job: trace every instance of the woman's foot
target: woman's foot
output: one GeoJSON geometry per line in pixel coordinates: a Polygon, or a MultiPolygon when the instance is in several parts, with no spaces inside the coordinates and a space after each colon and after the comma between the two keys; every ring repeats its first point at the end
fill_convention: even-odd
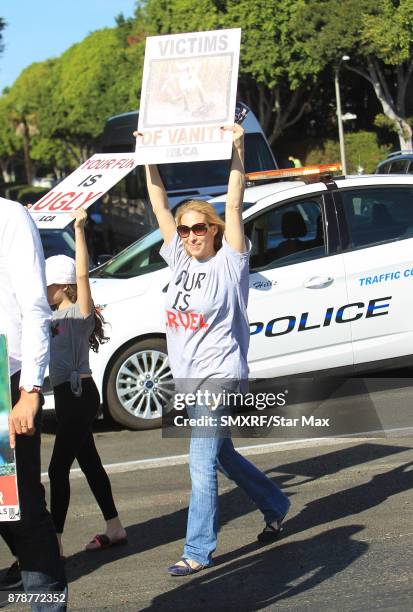
{"type": "Polygon", "coordinates": [[[114,518],[106,521],[106,528],[105,535],[113,542],[127,539],[127,534],[120,521],[118,516],[114,518]]]}
{"type": "Polygon", "coordinates": [[[120,521],[119,516],[106,521],[106,530],[104,534],[98,534],[85,546],[86,550],[92,551],[110,547],[113,546],[127,543],[127,534],[120,521]]]}
{"type": "Polygon", "coordinates": [[[85,550],[90,551],[94,551],[101,550],[109,548],[113,546],[123,545],[127,544],[127,538],[111,539],[105,534],[96,534],[89,543],[85,546],[85,550]]]}
{"type": "Polygon", "coordinates": [[[262,532],[257,535],[257,540],[262,543],[270,543],[276,541],[279,537],[282,530],[282,523],[283,519],[279,519],[271,523],[266,523],[266,524],[262,532]]]}
{"type": "Polygon", "coordinates": [[[175,564],[169,567],[167,571],[170,575],[177,576],[186,576],[198,572],[210,565],[204,565],[197,562],[193,560],[183,558],[175,564]]]}

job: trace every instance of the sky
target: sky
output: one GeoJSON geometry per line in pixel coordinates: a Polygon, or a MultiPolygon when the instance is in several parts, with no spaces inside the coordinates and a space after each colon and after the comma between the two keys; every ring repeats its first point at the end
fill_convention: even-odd
{"type": "Polygon", "coordinates": [[[80,41],[90,32],[106,27],[113,27],[115,23],[115,17],[122,12],[126,18],[132,16],[137,0],[0,0],[0,17],[7,21],[7,27],[3,31],[4,52],[0,56],[0,92],[7,86],[11,86],[22,70],[35,61],[41,61],[58,56],[73,44],[80,41]]]}

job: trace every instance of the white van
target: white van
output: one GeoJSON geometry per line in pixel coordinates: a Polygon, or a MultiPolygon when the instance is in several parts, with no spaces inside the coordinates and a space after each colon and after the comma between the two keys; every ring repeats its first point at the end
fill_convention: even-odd
{"type": "MultiPolygon", "coordinates": [[[[100,211],[105,244],[101,245],[102,252],[111,253],[117,252],[157,226],[148,199],[143,166],[139,166],[105,195],[100,202],[100,211]]],[[[206,200],[226,192],[231,160],[219,161],[186,162],[177,164],[162,164],[158,166],[166,189],[171,207],[174,208],[182,202],[193,198],[206,200]]],[[[258,121],[250,109],[242,124],[245,130],[245,162],[246,172],[253,172],[277,169],[277,164],[268,142],[258,121]]],[[[101,143],[101,151],[105,153],[130,152],[136,147],[133,132],[138,126],[138,112],[130,112],[111,117],[107,120],[101,143]]]]}

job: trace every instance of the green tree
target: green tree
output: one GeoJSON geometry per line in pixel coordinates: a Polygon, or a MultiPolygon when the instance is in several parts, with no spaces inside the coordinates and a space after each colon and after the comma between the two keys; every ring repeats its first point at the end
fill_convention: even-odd
{"type": "Polygon", "coordinates": [[[51,77],[54,66],[54,61],[46,61],[32,64],[22,72],[4,97],[4,103],[8,111],[8,119],[14,128],[17,137],[21,140],[24,158],[24,163],[27,183],[31,184],[33,178],[34,170],[31,149],[33,138],[38,137],[48,122],[48,113],[50,109],[51,77]]]}
{"type": "Polygon", "coordinates": [[[136,11],[137,29],[151,35],[236,27],[242,28],[239,88],[240,95],[256,112],[270,142],[274,142],[286,128],[298,121],[308,107],[312,89],[319,71],[321,62],[303,60],[294,47],[295,41],[292,35],[291,22],[302,4],[301,0],[200,0],[195,3],[193,0],[147,0],[146,4],[141,4],[136,11]]]}
{"type": "Polygon", "coordinates": [[[102,132],[107,118],[116,113],[130,110],[131,98],[135,97],[134,107],[136,104],[136,94],[144,57],[140,60],[135,48],[130,48],[124,39],[114,28],[96,31],[85,38],[82,42],[71,47],[56,61],[51,80],[51,92],[46,135],[50,138],[59,138],[66,146],[78,163],[86,159],[95,149],[98,138],[102,132]]]}
{"type": "Polygon", "coordinates": [[[371,86],[382,108],[383,114],[376,119],[376,124],[390,127],[398,134],[401,149],[412,148],[412,129],[408,118],[409,112],[407,94],[413,71],[413,0],[323,0],[301,0],[301,10],[296,13],[293,25],[296,39],[295,48],[308,62],[315,62],[324,66],[329,64],[336,68],[343,54],[350,55],[350,62],[345,63],[345,67],[363,77],[371,86]]]}
{"type": "Polygon", "coordinates": [[[35,113],[31,113],[26,105],[19,103],[10,112],[9,118],[15,129],[15,133],[22,142],[26,180],[29,185],[32,183],[33,177],[33,165],[30,153],[31,136],[37,132],[37,129],[35,123],[36,120],[35,113]]]}
{"type": "MultiPolygon", "coordinates": [[[[363,171],[366,173],[373,173],[378,163],[384,159],[390,150],[390,146],[386,145],[379,145],[377,139],[377,135],[373,132],[362,131],[345,134],[346,155],[348,168],[349,173],[357,173],[363,171]]],[[[312,149],[305,159],[305,165],[329,163],[339,160],[340,156],[339,143],[336,141],[328,139],[322,141],[319,145],[312,149]]]]}
{"type": "Polygon", "coordinates": [[[10,109],[7,103],[7,98],[4,96],[0,98],[0,164],[3,180],[6,184],[12,180],[13,162],[17,153],[21,147],[14,129],[11,124],[10,119],[10,109]]]}
{"type": "Polygon", "coordinates": [[[23,70],[9,91],[0,98],[0,150],[1,162],[4,166],[9,149],[6,145],[9,123],[16,132],[18,148],[23,149],[27,176],[30,183],[33,175],[33,161],[51,166],[58,177],[64,168],[75,167],[93,152],[108,116],[137,107],[137,97],[143,64],[144,40],[138,45],[128,43],[128,37],[133,24],[118,16],[119,27],[95,32],[69,49],[59,58],[33,64],[23,70]],[[5,143],[1,144],[2,137],[5,143]]]}
{"type": "Polygon", "coordinates": [[[62,179],[68,170],[76,166],[75,160],[69,151],[65,142],[57,138],[50,138],[44,137],[39,134],[32,138],[31,147],[31,159],[35,162],[50,169],[58,179],[62,179]]]}
{"type": "Polygon", "coordinates": [[[300,55],[296,53],[291,23],[301,3],[294,0],[253,0],[228,0],[225,20],[226,27],[243,27],[243,32],[240,63],[240,91],[248,102],[255,110],[271,144],[289,127],[298,121],[309,107],[314,90],[314,84],[321,68],[320,63],[304,61],[300,55]]]}

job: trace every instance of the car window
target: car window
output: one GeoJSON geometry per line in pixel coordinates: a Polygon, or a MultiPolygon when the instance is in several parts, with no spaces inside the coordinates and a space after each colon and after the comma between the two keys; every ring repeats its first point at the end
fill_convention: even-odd
{"type": "Polygon", "coordinates": [[[394,160],[391,164],[390,173],[395,174],[399,173],[403,174],[406,173],[407,165],[408,161],[404,159],[399,159],[401,160],[394,160]]]}
{"type": "Polygon", "coordinates": [[[413,160],[409,162],[409,167],[408,165],[407,173],[412,174],[413,174],[413,160]]]}
{"type": "Polygon", "coordinates": [[[115,256],[105,264],[98,268],[90,274],[91,277],[106,278],[131,278],[166,267],[166,263],[159,253],[163,241],[159,229],[148,234],[115,256]]]}
{"type": "Polygon", "coordinates": [[[270,210],[246,223],[245,232],[252,243],[252,248],[250,264],[252,270],[277,267],[314,259],[324,256],[326,252],[322,208],[320,202],[316,199],[299,201],[270,210]]]}
{"type": "Polygon", "coordinates": [[[46,258],[56,255],[61,254],[74,258],[75,256],[75,242],[73,233],[68,230],[53,230],[41,229],[40,234],[45,257],[46,258]]]}
{"type": "Polygon", "coordinates": [[[386,163],[384,163],[378,166],[376,173],[383,174],[388,174],[390,170],[390,163],[388,162],[386,163]]]}
{"type": "Polygon", "coordinates": [[[350,246],[355,249],[389,241],[412,237],[413,233],[413,187],[391,187],[378,187],[344,191],[342,195],[345,217],[347,222],[350,238],[350,246]]]}

